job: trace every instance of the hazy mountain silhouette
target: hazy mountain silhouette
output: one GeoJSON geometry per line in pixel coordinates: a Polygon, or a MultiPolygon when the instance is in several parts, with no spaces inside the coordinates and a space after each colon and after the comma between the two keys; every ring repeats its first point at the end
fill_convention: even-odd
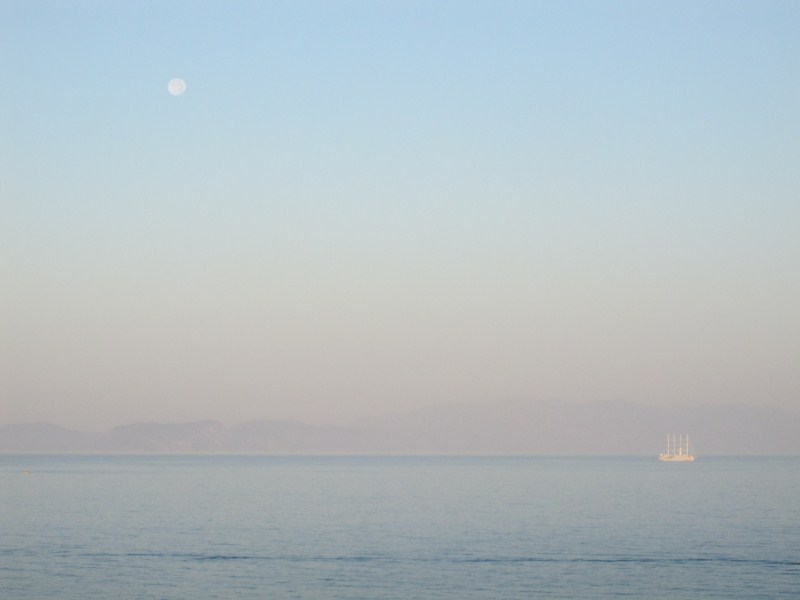
{"type": "Polygon", "coordinates": [[[211,421],[174,424],[142,423],[115,427],[101,442],[100,448],[110,452],[179,453],[215,453],[225,450],[226,429],[222,424],[211,421]]]}
{"type": "Polygon", "coordinates": [[[667,433],[689,433],[696,450],[699,454],[800,454],[800,414],[776,409],[728,405],[700,407],[654,407],[625,402],[570,403],[552,400],[534,402],[523,398],[490,403],[462,404],[425,409],[369,421],[365,426],[396,451],[419,453],[571,455],[640,455],[657,454],[662,448],[667,433]]]}
{"type": "Polygon", "coordinates": [[[99,447],[104,436],[100,434],[74,431],[69,429],[46,423],[26,423],[0,426],[0,452],[52,452],[56,453],[79,452],[90,452],[99,447]]]}
{"type": "Polygon", "coordinates": [[[213,421],[174,424],[142,423],[116,427],[104,434],[81,432],[43,423],[0,426],[0,452],[149,453],[353,454],[513,454],[536,455],[655,455],[661,450],[666,433],[690,433],[698,455],[739,455],[800,454],[800,414],[783,410],[732,405],[697,407],[655,407],[623,402],[574,403],[515,399],[502,401],[433,407],[359,422],[352,427],[322,427],[287,421],[256,420],[228,427],[213,421]]]}
{"type": "Polygon", "coordinates": [[[352,453],[357,451],[360,435],[358,431],[346,428],[313,426],[293,421],[281,421],[259,420],[235,425],[228,430],[226,441],[226,451],[239,453],[306,454],[352,453]]]}

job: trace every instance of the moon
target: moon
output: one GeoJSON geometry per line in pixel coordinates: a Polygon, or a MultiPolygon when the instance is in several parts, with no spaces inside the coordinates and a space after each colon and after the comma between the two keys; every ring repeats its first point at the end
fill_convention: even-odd
{"type": "Polygon", "coordinates": [[[186,83],[183,79],[175,78],[170,80],[167,86],[168,91],[170,95],[175,96],[179,96],[183,94],[186,90],[186,83]]]}

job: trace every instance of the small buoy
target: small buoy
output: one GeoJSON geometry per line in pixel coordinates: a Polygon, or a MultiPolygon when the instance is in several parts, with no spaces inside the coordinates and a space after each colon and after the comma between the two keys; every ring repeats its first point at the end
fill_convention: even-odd
{"type": "Polygon", "coordinates": [[[25,469],[23,472],[24,475],[29,475],[29,470],[25,469]]]}

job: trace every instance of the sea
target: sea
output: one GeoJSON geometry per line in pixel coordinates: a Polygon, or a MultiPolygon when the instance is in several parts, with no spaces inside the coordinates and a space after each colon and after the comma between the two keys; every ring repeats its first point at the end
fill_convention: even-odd
{"type": "Polygon", "coordinates": [[[617,458],[465,457],[63,456],[0,455],[0,597],[6,599],[217,599],[282,598],[313,599],[677,598],[800,598],[800,457],[700,457],[693,463],[661,463],[654,456],[617,458]]]}

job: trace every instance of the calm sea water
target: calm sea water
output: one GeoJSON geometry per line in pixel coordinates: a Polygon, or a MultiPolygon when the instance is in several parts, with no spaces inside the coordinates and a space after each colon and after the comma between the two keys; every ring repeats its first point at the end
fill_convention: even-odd
{"type": "Polygon", "coordinates": [[[800,596],[800,458],[700,458],[693,464],[664,464],[649,458],[454,458],[82,457],[0,456],[0,597],[17,599],[154,598],[620,598],[795,598],[800,596]]]}

